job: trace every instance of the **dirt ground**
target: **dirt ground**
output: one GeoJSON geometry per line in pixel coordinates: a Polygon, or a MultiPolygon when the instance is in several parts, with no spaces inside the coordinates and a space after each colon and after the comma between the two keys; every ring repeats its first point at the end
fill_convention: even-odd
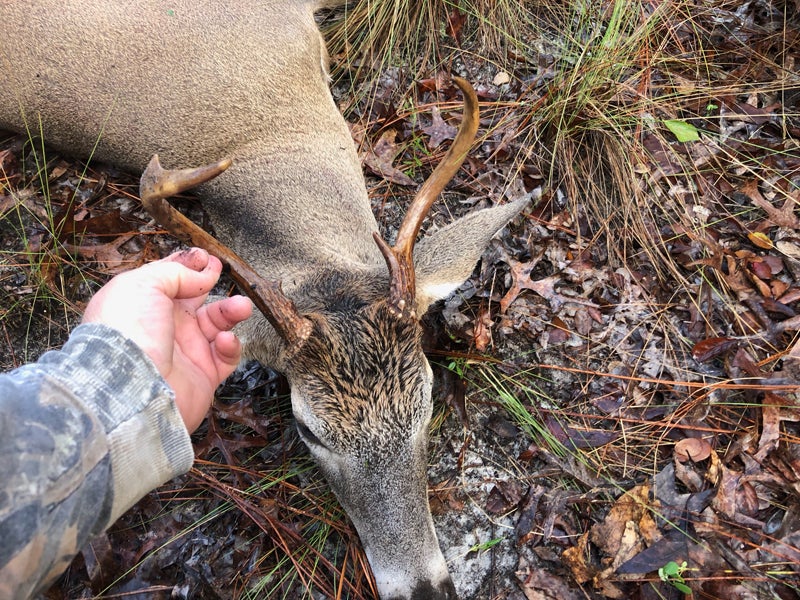
{"type": "MultiPolygon", "coordinates": [[[[748,74],[747,86],[728,83],[745,71],[745,47],[760,59],[799,60],[796,14],[780,19],[772,2],[710,3],[707,18],[728,28],[722,40],[710,26],[704,41],[715,45],[717,86],[665,115],[639,115],[647,125],[624,130],[643,154],[628,156],[630,189],[618,189],[616,158],[585,134],[572,162],[554,165],[563,155],[529,132],[530,108],[562,101],[553,65],[562,60],[549,38],[529,42],[538,58],[516,61],[512,77],[497,64],[465,51],[449,66],[477,86],[484,110],[479,141],[424,225],[430,230],[474,209],[527,196],[532,204],[491,243],[469,281],[426,315],[426,345],[436,376],[429,473],[429,495],[437,532],[461,599],[523,600],[595,598],[796,598],[800,592],[800,340],[800,106],[800,76],[779,88],[775,70],[748,74]],[[595,173],[576,188],[569,175],[595,173]],[[597,187],[614,191],[597,207],[597,187]],[[783,44],[773,42],[780,26],[783,44]]],[[[77,557],[63,578],[44,595],[48,598],[375,598],[374,586],[355,532],[317,471],[294,427],[284,378],[248,362],[221,387],[209,418],[193,438],[197,459],[193,471],[147,496],[77,557]]],[[[26,136],[0,133],[0,369],[11,369],[63,344],[91,294],[111,276],[172,252],[178,242],[154,226],[137,199],[137,176],[96,164],[86,165],[50,149],[34,152],[26,136]]],[[[360,149],[373,208],[386,237],[395,231],[411,195],[446,147],[461,116],[454,88],[398,69],[386,69],[363,100],[345,77],[333,87],[360,149]],[[411,110],[391,94],[416,80],[411,110]]],[[[173,202],[195,221],[209,227],[201,207],[189,197],[173,202]]],[[[624,104],[634,84],[628,81],[611,103],[624,104]]],[[[584,106],[574,118],[584,124],[594,117],[584,106]]],[[[228,293],[233,285],[224,279],[217,292],[228,293]]]]}

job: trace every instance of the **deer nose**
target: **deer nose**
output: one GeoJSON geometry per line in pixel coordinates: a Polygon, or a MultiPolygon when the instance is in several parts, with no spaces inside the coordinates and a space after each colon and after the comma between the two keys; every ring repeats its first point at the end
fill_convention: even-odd
{"type": "Polygon", "coordinates": [[[449,576],[446,579],[435,584],[429,581],[419,582],[415,587],[412,592],[410,600],[458,600],[453,582],[449,576]]]}
{"type": "Polygon", "coordinates": [[[378,581],[379,594],[382,600],[458,600],[454,585],[448,573],[444,579],[431,580],[425,579],[418,579],[411,587],[394,584],[394,585],[378,581]]]}

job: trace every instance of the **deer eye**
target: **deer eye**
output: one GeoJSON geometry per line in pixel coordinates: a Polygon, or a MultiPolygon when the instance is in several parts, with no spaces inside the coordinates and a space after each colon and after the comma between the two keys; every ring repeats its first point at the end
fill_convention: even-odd
{"type": "Polygon", "coordinates": [[[300,435],[307,444],[323,447],[326,447],[312,431],[303,423],[299,421],[296,421],[297,428],[300,435]]]}

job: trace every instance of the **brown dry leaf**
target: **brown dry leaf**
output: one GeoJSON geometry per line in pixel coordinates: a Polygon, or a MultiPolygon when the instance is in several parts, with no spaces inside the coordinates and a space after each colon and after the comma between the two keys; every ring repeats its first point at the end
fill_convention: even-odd
{"type": "Polygon", "coordinates": [[[640,533],[637,525],[634,521],[628,520],[622,526],[622,533],[618,539],[618,545],[615,552],[611,558],[610,563],[606,569],[596,575],[594,579],[595,585],[600,589],[604,589],[608,582],[608,578],[612,576],[619,567],[645,549],[645,541],[640,533]]]}
{"type": "Polygon", "coordinates": [[[220,418],[243,425],[251,429],[263,437],[266,443],[268,435],[268,427],[272,419],[256,413],[253,406],[252,402],[244,401],[238,401],[228,404],[220,402],[216,402],[213,409],[220,418]]]}
{"type": "Polygon", "coordinates": [[[765,276],[769,277],[770,273],[768,266],[760,267],[761,263],[749,262],[744,270],[747,277],[752,283],[762,297],[768,298],[772,298],[772,292],[768,284],[763,281],[763,278],[760,277],[759,272],[768,274],[765,276]]]}
{"type": "Polygon", "coordinates": [[[567,568],[569,568],[573,577],[577,583],[582,584],[592,579],[597,570],[596,566],[589,563],[588,560],[592,554],[589,548],[589,532],[586,532],[580,537],[575,545],[565,550],[562,554],[562,561],[567,568]]]}
{"type": "Polygon", "coordinates": [[[79,246],[63,245],[67,250],[84,258],[97,262],[99,270],[105,273],[113,275],[126,271],[141,265],[143,261],[141,252],[127,253],[123,254],[120,250],[122,246],[139,232],[131,232],[122,235],[110,242],[103,244],[88,244],[79,246]]]}
{"type": "Polygon", "coordinates": [[[507,261],[510,267],[513,281],[512,286],[500,301],[500,312],[505,313],[509,307],[516,299],[523,290],[532,290],[549,301],[553,310],[557,311],[565,299],[555,291],[554,284],[560,280],[560,276],[552,276],[536,281],[531,279],[530,274],[538,261],[524,263],[511,259],[507,261]]]}
{"type": "Polygon", "coordinates": [[[518,482],[510,480],[496,482],[489,494],[486,505],[486,510],[492,514],[504,514],[514,509],[516,509],[523,497],[523,495],[527,490],[518,482]]]}
{"type": "MultiPolygon", "coordinates": [[[[612,581],[618,568],[658,542],[662,536],[652,515],[659,510],[654,511],[650,497],[651,487],[648,483],[633,488],[621,496],[610,510],[603,522],[592,526],[588,536],[600,553],[600,565],[581,565],[575,552],[569,558],[574,562],[569,565],[575,574],[577,569],[583,569],[584,575],[593,572],[592,580],[595,587],[602,595],[613,598],[625,598],[623,591],[612,581]]],[[[586,558],[580,557],[584,562],[586,558]]]]}
{"type": "Polygon", "coordinates": [[[59,178],[65,174],[70,166],[70,163],[62,159],[59,164],[55,166],[48,177],[49,181],[53,181],[59,178]]]}
{"type": "Polygon", "coordinates": [[[766,391],[762,403],[762,428],[757,451],[754,457],[758,462],[762,462],[770,452],[776,448],[780,439],[781,421],[785,420],[792,421],[800,421],[800,411],[781,395],[766,391]]]}
{"type": "Polygon", "coordinates": [[[470,426],[466,404],[466,383],[464,379],[451,370],[447,369],[441,369],[439,378],[441,383],[440,391],[440,395],[446,405],[450,407],[455,413],[464,429],[468,430],[470,426]]]}
{"type": "Polygon", "coordinates": [[[17,198],[12,195],[2,195],[0,198],[0,219],[2,219],[5,215],[8,212],[17,205],[17,198]]]}
{"type": "Polygon", "coordinates": [[[592,323],[596,321],[590,307],[581,306],[577,310],[574,316],[575,327],[578,333],[583,337],[588,337],[592,329],[592,323]]]}
{"type": "Polygon", "coordinates": [[[543,569],[529,565],[525,559],[521,557],[516,575],[520,586],[527,600],[578,600],[584,598],[585,596],[570,588],[564,578],[550,573],[543,569]]]}
{"type": "Polygon", "coordinates": [[[743,474],[721,465],[720,470],[721,474],[717,492],[711,503],[712,508],[727,519],[735,520],[741,522],[741,515],[747,517],[747,522],[752,523],[752,518],[758,510],[758,499],[752,485],[748,482],[743,480],[743,474]]]}
{"type": "Polygon", "coordinates": [[[399,169],[393,166],[393,162],[401,150],[395,141],[397,135],[397,131],[393,129],[388,129],[381,136],[371,149],[364,154],[363,159],[364,164],[375,174],[389,181],[400,185],[411,186],[415,184],[413,180],[399,169]]]}
{"type": "Polygon", "coordinates": [[[61,233],[61,239],[66,240],[70,239],[70,236],[76,235],[80,236],[84,235],[107,236],[111,234],[120,234],[130,232],[133,227],[131,223],[124,221],[120,208],[116,208],[108,212],[81,220],[76,220],[75,218],[65,219],[61,233]]]}
{"type": "Polygon", "coordinates": [[[590,539],[603,553],[603,560],[605,564],[611,563],[617,566],[635,554],[630,552],[632,548],[638,547],[638,543],[631,538],[631,533],[625,530],[629,523],[648,545],[660,538],[660,534],[653,518],[650,495],[651,485],[645,484],[633,488],[621,496],[612,507],[603,522],[593,526],[590,531],[590,539]],[[617,562],[624,555],[628,556],[621,562],[617,562]]]}
{"type": "Polygon", "coordinates": [[[556,418],[551,415],[546,418],[545,423],[551,434],[563,444],[576,449],[601,447],[618,439],[620,435],[619,432],[602,429],[596,429],[585,427],[574,427],[561,422],[556,418]]]}
{"type": "Polygon", "coordinates": [[[492,345],[492,336],[491,331],[493,324],[489,309],[485,307],[481,309],[474,323],[473,341],[478,352],[484,352],[492,345]]]}
{"type": "Polygon", "coordinates": [[[445,122],[441,115],[441,111],[437,107],[433,107],[431,114],[432,121],[431,125],[422,129],[430,138],[428,144],[430,149],[435,149],[444,141],[450,139],[454,139],[458,129],[445,122]]]}
{"type": "Polygon", "coordinates": [[[447,14],[447,32],[457,43],[461,44],[461,35],[463,27],[467,20],[467,14],[456,8],[455,8],[447,14]]]}
{"type": "Polygon", "coordinates": [[[706,481],[715,486],[719,482],[721,463],[717,454],[706,440],[699,438],[685,438],[676,443],[674,449],[674,464],[675,478],[681,482],[688,490],[694,493],[699,493],[708,487],[706,481]]]}
{"type": "MultiPolygon", "coordinates": [[[[222,454],[227,465],[238,466],[240,462],[234,455],[236,451],[243,449],[264,447],[265,443],[264,437],[259,434],[241,433],[230,431],[220,423],[221,417],[219,411],[213,409],[208,413],[207,424],[207,433],[203,438],[194,444],[195,456],[205,458],[212,449],[218,449],[222,454]]],[[[243,481],[241,472],[236,475],[243,481]]]]}
{"type": "Polygon", "coordinates": [[[800,260],[800,246],[797,244],[790,241],[781,240],[775,243],[776,249],[783,254],[787,256],[796,260],[800,260]]]}
{"type": "Polygon", "coordinates": [[[711,456],[712,450],[711,446],[706,440],[699,438],[685,438],[676,443],[674,449],[674,455],[677,461],[681,463],[691,461],[696,463],[705,460],[711,456]]]}
{"type": "Polygon", "coordinates": [[[752,179],[741,186],[740,191],[746,195],[754,204],[763,210],[767,214],[767,218],[776,226],[794,229],[800,229],[800,221],[794,213],[794,209],[800,194],[789,196],[781,207],[777,208],[763,196],[758,188],[758,180],[752,179]]]}
{"type": "Polygon", "coordinates": [[[548,342],[551,344],[559,344],[568,341],[572,336],[572,335],[567,326],[558,316],[554,316],[551,322],[553,327],[548,328],[548,342]]]}
{"type": "Polygon", "coordinates": [[[92,539],[82,551],[87,573],[94,587],[100,589],[107,587],[114,578],[114,574],[118,571],[120,565],[109,538],[108,534],[104,534],[92,539]]]}

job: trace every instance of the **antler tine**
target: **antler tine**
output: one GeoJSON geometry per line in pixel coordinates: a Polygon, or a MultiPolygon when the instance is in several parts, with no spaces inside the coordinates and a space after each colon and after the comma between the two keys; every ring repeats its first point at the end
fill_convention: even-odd
{"type": "Polygon", "coordinates": [[[194,169],[166,170],[161,167],[158,156],[154,155],[140,179],[140,195],[143,205],[159,224],[181,240],[202,248],[218,258],[225,265],[229,267],[233,279],[264,315],[288,346],[290,352],[296,351],[311,334],[312,322],[299,314],[293,302],[283,294],[279,282],[263,278],[256,272],[237,254],[184,216],[168,203],[165,199],[216,177],[231,165],[231,160],[226,158],[215,163],[194,169]]]}
{"type": "Polygon", "coordinates": [[[422,186],[410,206],[398,232],[395,244],[391,247],[375,232],[374,237],[387,263],[391,277],[389,303],[390,310],[403,317],[415,317],[415,277],[413,259],[413,248],[423,221],[433,203],[463,163],[475,137],[479,123],[479,111],[477,97],[473,88],[465,79],[458,77],[451,78],[461,90],[464,97],[464,115],[457,135],[442,161],[422,186]]]}

